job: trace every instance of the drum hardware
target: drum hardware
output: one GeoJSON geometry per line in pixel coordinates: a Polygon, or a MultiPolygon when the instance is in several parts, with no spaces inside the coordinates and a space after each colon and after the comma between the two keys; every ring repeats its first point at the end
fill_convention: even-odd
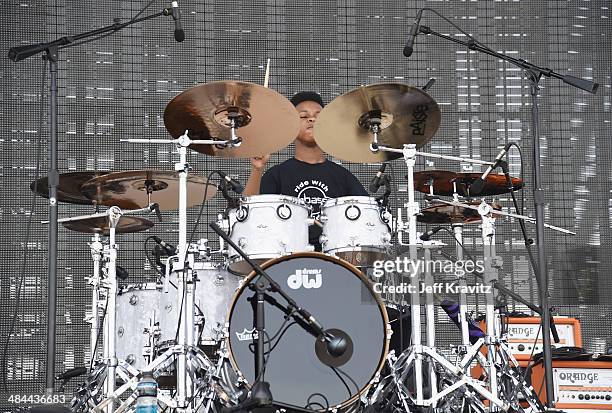
{"type": "Polygon", "coordinates": [[[90,325],[90,359],[89,366],[91,369],[98,358],[97,349],[97,345],[100,333],[100,310],[104,309],[102,302],[101,295],[102,290],[100,289],[101,283],[100,270],[100,266],[103,256],[104,247],[101,241],[101,237],[99,233],[94,233],[89,244],[93,265],[93,271],[92,276],[86,278],[88,284],[92,286],[92,293],[91,312],[86,315],[85,319],[90,325]]]}
{"type": "MultiPolygon", "coordinates": [[[[193,310],[194,306],[194,282],[193,273],[194,263],[193,254],[188,255],[187,232],[188,182],[193,182],[194,178],[188,178],[189,166],[187,159],[187,147],[192,144],[213,145],[221,144],[231,147],[236,147],[241,144],[238,140],[232,139],[221,142],[217,140],[191,140],[186,132],[175,140],[158,140],[152,141],[145,139],[127,139],[122,141],[137,143],[146,142],[153,142],[162,144],[171,143],[176,144],[180,157],[179,162],[175,164],[175,170],[178,175],[178,188],[172,192],[178,194],[179,224],[179,239],[176,256],[168,259],[166,282],[168,282],[170,273],[176,274],[177,280],[177,308],[179,309],[178,328],[176,339],[177,344],[152,361],[146,368],[155,368],[173,356],[176,360],[176,393],[174,398],[168,406],[182,410],[187,408],[193,402],[192,398],[194,389],[193,379],[188,373],[191,364],[188,358],[189,349],[194,349],[195,344],[194,329],[195,319],[193,310]]],[[[120,176],[119,181],[125,179],[129,182],[140,182],[143,176],[136,173],[136,178],[128,174],[128,177],[120,176]]],[[[150,180],[156,176],[146,172],[146,180],[150,180]]],[[[110,413],[112,413],[112,403],[107,402],[108,398],[106,402],[110,413]]],[[[204,183],[206,194],[212,186],[204,183]]],[[[114,371],[109,370],[109,376],[114,377],[114,371]]],[[[111,395],[113,391],[107,391],[107,397],[111,395]]],[[[231,124],[232,130],[235,126],[232,120],[231,124]]],[[[216,188],[210,192],[214,195],[216,188]]],[[[160,184],[166,184],[163,180],[160,184]]],[[[136,186],[142,188],[141,184],[136,186]]]]}
{"type": "MultiPolygon", "coordinates": [[[[500,210],[493,209],[492,206],[484,202],[482,202],[477,206],[464,203],[456,201],[449,201],[438,199],[438,202],[446,204],[474,210],[478,211],[480,214],[482,210],[485,215],[490,214],[509,217],[518,219],[535,224],[536,219],[525,215],[518,214],[507,212],[500,210]]],[[[548,224],[544,224],[544,227],[555,231],[563,233],[567,235],[576,235],[576,233],[572,231],[565,229],[561,227],[555,226],[548,224]]]]}
{"type": "MultiPolygon", "coordinates": [[[[124,215],[132,215],[145,212],[152,213],[155,209],[157,205],[151,204],[147,207],[128,211],[122,211],[119,207],[113,206],[103,213],[99,213],[81,216],[59,219],[58,223],[67,223],[106,217],[108,219],[109,233],[109,243],[104,249],[103,253],[106,259],[106,278],[101,281],[101,286],[107,290],[105,307],[109,309],[104,317],[103,336],[103,357],[108,369],[107,377],[115,377],[117,370],[118,360],[116,356],[114,334],[116,327],[116,319],[114,310],[116,306],[117,284],[116,269],[117,247],[115,238],[117,225],[124,215]]],[[[107,395],[113,393],[115,385],[115,380],[108,379],[105,381],[104,392],[107,395]]],[[[107,410],[108,413],[112,413],[112,405],[107,410]]],[[[46,220],[42,223],[48,223],[46,220]]]]}
{"type": "MultiPolygon", "coordinates": [[[[417,151],[415,144],[405,144],[402,150],[384,146],[372,147],[373,150],[386,152],[401,153],[408,168],[408,201],[405,205],[408,220],[407,224],[402,221],[401,210],[398,211],[398,244],[408,246],[410,260],[415,263],[418,259],[418,248],[422,246],[419,242],[416,225],[420,209],[419,203],[415,201],[414,167],[416,162],[416,156],[431,157],[490,165],[490,162],[442,155],[434,155],[417,151]],[[408,232],[408,244],[403,239],[403,232],[408,232]]],[[[410,294],[412,339],[413,345],[409,348],[413,355],[408,359],[410,365],[414,368],[415,384],[415,398],[414,403],[418,406],[430,406],[435,404],[439,398],[439,394],[425,400],[423,390],[423,357],[427,356],[434,362],[444,367],[452,365],[435,351],[435,347],[421,345],[421,314],[419,294],[410,294]]],[[[419,282],[419,277],[413,276],[410,280],[410,284],[413,291],[420,291],[419,282]]],[[[494,403],[501,406],[501,402],[495,397],[494,403]]],[[[429,372],[434,372],[434,368],[430,365],[429,372]]],[[[479,392],[486,391],[483,387],[479,392]]],[[[432,338],[428,334],[428,341],[432,338]]],[[[471,382],[471,386],[476,385],[471,382]]]]}
{"type": "MultiPolygon", "coordinates": [[[[539,402],[533,389],[520,379],[514,371],[519,365],[498,329],[493,334],[485,333],[485,337],[470,346],[467,328],[467,318],[462,318],[466,321],[462,325],[462,336],[464,351],[458,366],[464,370],[466,375],[470,374],[469,367],[476,358],[487,371],[487,377],[491,394],[511,403],[513,409],[521,412],[518,402],[519,395],[537,411],[543,411],[543,406],[539,402]],[[487,348],[486,357],[479,351],[483,346],[487,348]],[[492,374],[496,374],[496,380],[491,380],[492,374]]],[[[494,211],[483,201],[479,210],[482,220],[482,235],[484,248],[485,262],[484,270],[481,274],[473,273],[482,278],[487,285],[491,285],[501,293],[510,292],[511,296],[535,311],[539,313],[541,310],[506,288],[497,280],[497,269],[499,265],[495,258],[494,221],[498,211],[494,211]]],[[[487,294],[486,318],[494,322],[487,322],[487,331],[493,325],[497,328],[494,316],[495,302],[492,294],[487,294]]],[[[464,223],[453,224],[454,234],[457,246],[457,259],[462,259],[464,252],[460,228],[464,223]]],[[[462,296],[459,303],[465,302],[462,296]]],[[[459,203],[457,195],[454,202],[459,203]]],[[[471,403],[477,402],[470,397],[471,403]]],[[[480,400],[476,404],[481,405],[480,400]]]]}

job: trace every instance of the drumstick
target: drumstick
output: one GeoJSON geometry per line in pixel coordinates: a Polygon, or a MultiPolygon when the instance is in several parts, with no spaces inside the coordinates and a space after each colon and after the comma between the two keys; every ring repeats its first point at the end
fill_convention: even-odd
{"type": "Polygon", "coordinates": [[[268,88],[269,81],[269,77],[270,71],[269,73],[270,65],[270,58],[268,58],[267,60],[266,73],[265,71],[264,87],[268,88]]]}

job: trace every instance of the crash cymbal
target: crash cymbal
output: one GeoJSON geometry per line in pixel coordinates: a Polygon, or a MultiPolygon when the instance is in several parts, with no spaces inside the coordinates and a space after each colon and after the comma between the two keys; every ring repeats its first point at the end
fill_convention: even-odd
{"type": "MultiPolygon", "coordinates": [[[[99,233],[105,235],[109,235],[109,223],[107,217],[97,217],[95,218],[90,218],[77,221],[72,221],[61,223],[64,227],[72,231],[84,233],[99,233]]],[[[147,229],[153,227],[154,223],[144,218],[128,216],[122,216],[116,227],[116,234],[140,232],[147,229]]]]}
{"type": "MultiPolygon", "coordinates": [[[[470,172],[456,172],[441,170],[427,170],[414,173],[414,184],[415,190],[424,193],[430,194],[430,186],[433,186],[433,191],[434,195],[451,196],[454,192],[454,187],[453,183],[456,183],[456,189],[459,196],[470,197],[469,188],[475,180],[482,176],[482,173],[470,172]]],[[[479,197],[503,194],[509,192],[504,175],[494,174],[489,174],[486,179],[483,188],[478,194],[479,197]]],[[[512,182],[515,189],[521,189],[523,186],[523,182],[520,178],[511,177],[512,182]]]]}
{"type": "MultiPolygon", "coordinates": [[[[455,224],[459,223],[468,224],[472,224],[481,222],[481,217],[478,211],[473,209],[446,204],[435,204],[431,206],[423,209],[417,217],[417,221],[426,224],[455,224]]],[[[491,205],[493,209],[501,210],[501,205],[494,203],[491,205]]],[[[473,201],[471,202],[466,202],[467,204],[478,207],[481,203],[473,201]]]]}
{"type": "MultiPolygon", "coordinates": [[[[59,184],[57,190],[57,198],[58,202],[89,205],[93,204],[93,201],[86,196],[81,191],[81,186],[86,182],[96,177],[107,174],[107,172],[89,171],[84,171],[82,172],[73,172],[63,173],[59,175],[59,184]]],[[[36,185],[36,190],[37,194],[45,198],[48,198],[48,177],[43,177],[31,183],[30,188],[33,192],[36,185]]]]}
{"type": "MultiPolygon", "coordinates": [[[[178,209],[179,179],[179,174],[175,172],[148,170],[129,171],[110,173],[90,180],[83,184],[81,191],[89,198],[101,205],[114,206],[124,209],[135,209],[147,207],[150,203],[147,194],[147,190],[151,191],[150,202],[158,203],[162,211],[178,209]]],[[[189,175],[187,185],[187,207],[199,204],[202,202],[206,185],[206,179],[193,175],[189,175]]],[[[205,200],[212,198],[216,192],[216,185],[209,184],[205,200]]]]}
{"type": "Polygon", "coordinates": [[[401,157],[401,154],[380,151],[376,153],[371,152],[372,135],[369,128],[373,118],[379,117],[381,130],[378,140],[379,144],[400,149],[406,144],[414,143],[418,147],[422,146],[432,138],[440,125],[441,113],[436,101],[420,88],[398,83],[384,83],[360,87],[336,98],[323,109],[316,120],[314,128],[314,139],[323,151],[343,160],[362,163],[377,163],[401,157]]]}
{"type": "Polygon", "coordinates": [[[209,139],[226,140],[232,138],[229,120],[231,111],[237,113],[237,134],[242,140],[241,146],[233,148],[225,148],[208,145],[192,145],[190,148],[201,153],[228,158],[246,158],[275,152],[285,147],[296,138],[299,131],[299,116],[293,105],[286,98],[275,91],[252,83],[231,80],[207,83],[193,87],[183,92],[171,100],[166,107],[164,114],[164,122],[167,129],[175,139],[188,130],[191,139],[209,139]]]}

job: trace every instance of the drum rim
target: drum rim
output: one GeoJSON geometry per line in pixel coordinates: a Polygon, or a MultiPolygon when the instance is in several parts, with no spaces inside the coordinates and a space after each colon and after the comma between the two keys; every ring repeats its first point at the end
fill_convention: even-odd
{"type": "MultiPolygon", "coordinates": [[[[363,273],[352,264],[346,261],[334,256],[320,252],[300,252],[275,258],[265,262],[260,267],[264,270],[279,262],[295,258],[319,258],[336,263],[344,267],[361,279],[374,297],[384,322],[384,347],[377,367],[365,386],[358,391],[355,395],[339,404],[329,407],[341,409],[350,406],[361,396],[365,394],[374,385],[373,381],[382,370],[389,353],[390,340],[392,335],[388,314],[384,303],[380,295],[375,292],[371,283],[363,273]]],[[[238,299],[250,281],[258,275],[254,270],[244,277],[244,281],[240,286],[232,298],[226,321],[227,331],[228,333],[225,339],[227,352],[227,356],[233,369],[237,372],[239,376],[244,378],[244,375],[238,366],[233,354],[229,331],[231,318],[234,309],[238,299]]],[[[244,379],[245,384],[249,390],[252,385],[244,379]]]]}
{"type": "MultiPolygon", "coordinates": [[[[273,198],[278,199],[280,203],[291,203],[308,209],[309,205],[305,201],[300,198],[287,195],[277,194],[260,194],[256,195],[253,195],[240,198],[240,205],[247,204],[270,203],[274,201],[269,200],[267,201],[263,198],[273,198]]],[[[237,208],[233,208],[234,211],[237,208]]]]}
{"type": "Polygon", "coordinates": [[[375,206],[381,208],[375,197],[362,195],[357,196],[346,196],[334,198],[326,198],[321,207],[322,208],[337,206],[347,204],[363,204],[375,206]]]}

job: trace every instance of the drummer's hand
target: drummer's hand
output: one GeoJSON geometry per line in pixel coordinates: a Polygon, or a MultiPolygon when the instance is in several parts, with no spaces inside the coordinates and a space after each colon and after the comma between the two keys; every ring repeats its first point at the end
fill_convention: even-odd
{"type": "Polygon", "coordinates": [[[257,157],[252,157],[251,159],[252,168],[258,171],[262,171],[265,168],[266,164],[270,157],[270,156],[271,155],[268,154],[257,157]]]}

